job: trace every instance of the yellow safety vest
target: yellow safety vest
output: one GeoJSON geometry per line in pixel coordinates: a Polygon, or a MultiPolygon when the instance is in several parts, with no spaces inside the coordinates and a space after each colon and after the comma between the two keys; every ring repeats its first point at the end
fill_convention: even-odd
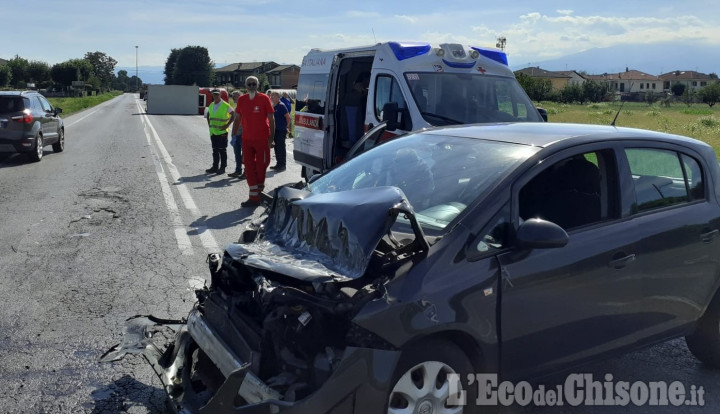
{"type": "Polygon", "coordinates": [[[210,133],[212,135],[220,135],[228,133],[228,128],[223,128],[231,117],[231,115],[228,111],[230,105],[222,99],[214,112],[213,108],[216,106],[213,101],[208,108],[208,114],[210,133]]]}

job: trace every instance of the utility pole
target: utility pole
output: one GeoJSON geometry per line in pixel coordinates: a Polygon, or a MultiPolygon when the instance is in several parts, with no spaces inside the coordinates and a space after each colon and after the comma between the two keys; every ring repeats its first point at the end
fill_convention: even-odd
{"type": "Polygon", "coordinates": [[[139,93],[139,87],[138,68],[138,47],[137,45],[135,46],[136,50],[136,89],[139,93]]]}

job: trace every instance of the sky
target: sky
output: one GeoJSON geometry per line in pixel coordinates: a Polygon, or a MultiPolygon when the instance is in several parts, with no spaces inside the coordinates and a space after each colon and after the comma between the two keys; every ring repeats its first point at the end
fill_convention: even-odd
{"type": "Polygon", "coordinates": [[[272,61],[282,64],[300,64],[304,55],[312,48],[330,49],[365,45],[386,41],[426,41],[432,43],[450,42],[477,46],[494,47],[499,36],[507,38],[506,49],[510,62],[536,63],[591,49],[630,43],[647,44],[669,42],[706,45],[720,51],[720,2],[715,0],[673,1],[664,0],[530,1],[487,2],[474,0],[383,0],[366,0],[349,2],[318,0],[173,0],[82,0],[15,0],[3,2],[0,15],[4,16],[3,33],[17,33],[15,40],[0,42],[0,58],[9,59],[17,55],[25,59],[42,61],[52,65],[69,59],[82,58],[86,52],[100,51],[115,59],[118,67],[140,68],[138,75],[142,79],[147,66],[164,66],[171,49],[192,46],[205,46],[215,64],[261,61],[272,61]],[[32,18],[27,18],[29,10],[34,12],[32,18]]]}

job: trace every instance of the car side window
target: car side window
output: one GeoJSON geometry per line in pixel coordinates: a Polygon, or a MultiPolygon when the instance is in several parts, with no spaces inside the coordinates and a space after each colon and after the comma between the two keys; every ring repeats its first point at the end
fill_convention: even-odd
{"type": "Polygon", "coordinates": [[[617,188],[615,158],[612,150],[603,150],[574,155],[554,163],[532,178],[519,192],[519,215],[521,220],[540,218],[554,223],[567,230],[619,217],[619,199],[617,188]]]}
{"type": "Polygon", "coordinates": [[[698,200],[705,199],[705,191],[702,170],[699,164],[695,159],[682,153],[681,157],[686,177],[687,185],[691,200],[698,200]]]}
{"type": "MultiPolygon", "coordinates": [[[[635,192],[637,211],[641,212],[675,205],[687,202],[692,199],[689,190],[690,184],[684,179],[688,170],[688,180],[692,177],[693,185],[702,187],[702,175],[698,163],[690,157],[686,157],[681,163],[681,156],[677,152],[668,150],[647,148],[629,148],[625,150],[633,180],[635,192]]],[[[705,190],[701,190],[702,198],[705,190]]]]}
{"type": "Polygon", "coordinates": [[[39,108],[46,112],[51,112],[52,110],[52,108],[50,104],[43,98],[38,96],[36,98],[39,103],[38,109],[39,108]]]}
{"type": "Polygon", "coordinates": [[[508,247],[510,228],[510,222],[505,208],[502,212],[491,221],[492,225],[490,227],[488,232],[484,234],[476,246],[476,250],[478,254],[483,254],[489,252],[493,252],[501,250],[508,247]]]}

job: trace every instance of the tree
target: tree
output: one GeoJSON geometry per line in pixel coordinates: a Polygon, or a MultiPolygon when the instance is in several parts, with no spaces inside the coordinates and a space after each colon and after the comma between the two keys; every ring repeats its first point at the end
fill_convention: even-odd
{"type": "Polygon", "coordinates": [[[710,73],[709,76],[712,79],[716,79],[716,80],[718,79],[718,75],[715,73],[710,73]]]}
{"type": "Polygon", "coordinates": [[[65,86],[70,86],[72,82],[79,79],[80,75],[78,67],[74,65],[68,61],[53,65],[51,69],[51,76],[55,83],[65,86]]]}
{"type": "Polygon", "coordinates": [[[552,85],[550,79],[543,79],[535,78],[520,72],[516,72],[515,74],[518,81],[531,99],[535,101],[539,101],[548,100],[552,95],[552,85]]]}
{"type": "Polygon", "coordinates": [[[165,76],[165,85],[171,85],[175,84],[173,76],[177,59],[182,49],[172,49],[171,52],[166,61],[164,72],[165,76]]]}
{"type": "Polygon", "coordinates": [[[594,102],[602,102],[607,100],[608,94],[608,88],[607,84],[593,81],[585,81],[582,86],[583,90],[583,94],[585,101],[594,102]]]}
{"type": "Polygon", "coordinates": [[[702,100],[702,102],[708,104],[712,108],[716,103],[720,102],[720,82],[716,81],[700,89],[699,94],[702,100]]]}
{"type": "Polygon", "coordinates": [[[571,85],[567,85],[561,90],[559,95],[561,102],[566,103],[571,103],[575,102],[584,103],[585,99],[582,87],[576,84],[571,85]]]}
{"type": "Polygon", "coordinates": [[[213,64],[210,59],[208,51],[205,47],[197,46],[187,46],[181,50],[177,57],[173,74],[173,83],[179,85],[190,85],[207,86],[212,85],[213,75],[213,64]]]}
{"type": "Polygon", "coordinates": [[[28,65],[26,70],[27,76],[26,80],[29,82],[34,82],[39,87],[40,84],[47,83],[51,80],[50,67],[47,63],[39,61],[30,61],[28,65]]]}
{"type": "Polygon", "coordinates": [[[27,60],[16,55],[13,59],[8,60],[6,64],[10,70],[12,77],[12,82],[19,88],[26,88],[25,84],[27,81],[27,69],[29,64],[28,60],[27,60]]]}
{"type": "Polygon", "coordinates": [[[94,52],[87,52],[83,58],[90,63],[93,68],[94,76],[99,80],[102,87],[110,87],[111,83],[115,77],[114,70],[117,61],[104,53],[98,51],[94,52]]]}
{"type": "Polygon", "coordinates": [[[671,90],[674,96],[683,96],[684,93],[686,88],[685,84],[677,83],[676,83],[671,86],[671,90]]]}
{"type": "Polygon", "coordinates": [[[259,82],[258,89],[260,91],[266,91],[270,89],[270,84],[267,75],[263,73],[258,76],[258,84],[259,82]]]}
{"type": "Polygon", "coordinates": [[[84,81],[88,80],[92,74],[93,68],[91,64],[85,59],[73,59],[54,65],[51,69],[51,74],[53,81],[65,86],[70,86],[72,82],[77,80],[84,81]]]}
{"type": "Polygon", "coordinates": [[[682,102],[686,104],[687,106],[691,106],[691,104],[695,102],[695,98],[697,94],[694,90],[687,88],[689,89],[685,89],[685,90],[681,97],[682,102]]]}
{"type": "Polygon", "coordinates": [[[0,87],[5,87],[9,85],[12,79],[12,74],[10,68],[6,65],[0,65],[0,87]]]}

